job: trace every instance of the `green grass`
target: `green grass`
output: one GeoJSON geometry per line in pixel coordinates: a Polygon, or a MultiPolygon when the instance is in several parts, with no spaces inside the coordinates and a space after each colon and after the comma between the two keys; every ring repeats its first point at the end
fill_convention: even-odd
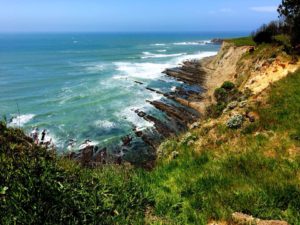
{"type": "Polygon", "coordinates": [[[300,90],[299,86],[300,82],[300,71],[290,75],[286,78],[274,84],[270,92],[270,96],[266,107],[259,109],[259,111],[262,116],[260,123],[265,129],[269,129],[283,131],[287,131],[295,133],[300,136],[300,90]]]}
{"type": "Polygon", "coordinates": [[[232,43],[236,46],[238,47],[245,46],[256,46],[256,44],[253,40],[251,36],[247,37],[243,37],[231,39],[226,39],[225,41],[232,43]]]}
{"type": "Polygon", "coordinates": [[[32,141],[25,136],[21,130],[6,127],[4,123],[0,123],[0,224],[7,224],[200,224],[205,224],[212,220],[230,220],[232,213],[238,211],[264,219],[274,219],[285,220],[292,224],[300,224],[300,163],[299,148],[300,114],[300,72],[297,72],[272,85],[266,105],[253,108],[260,113],[260,120],[239,130],[229,130],[222,123],[213,128],[202,128],[192,131],[192,134],[166,141],[161,147],[163,157],[158,160],[156,168],[151,172],[138,169],[134,169],[124,166],[110,166],[97,169],[82,168],[74,162],[58,157],[42,148],[32,145],[32,141]],[[207,141],[203,148],[196,145],[200,141],[207,141]],[[214,138],[208,137],[210,130],[215,132],[214,138]],[[175,150],[179,155],[175,158],[170,157],[175,150]]]}

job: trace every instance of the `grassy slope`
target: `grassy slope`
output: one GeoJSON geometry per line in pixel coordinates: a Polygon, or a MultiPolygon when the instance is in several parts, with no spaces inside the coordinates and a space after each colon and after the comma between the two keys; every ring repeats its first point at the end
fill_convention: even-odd
{"type": "Polygon", "coordinates": [[[300,130],[300,71],[280,81],[273,85],[267,104],[262,107],[254,106],[260,115],[260,120],[254,124],[249,124],[240,130],[229,130],[221,123],[193,131],[193,135],[199,140],[189,146],[183,141],[173,140],[165,143],[163,149],[168,152],[179,151],[179,157],[172,160],[163,159],[155,170],[147,178],[146,183],[149,183],[150,190],[155,199],[154,218],[162,224],[205,224],[210,220],[229,220],[232,212],[238,211],[250,214],[254,216],[266,219],[283,219],[289,221],[292,225],[300,223],[300,130]],[[200,148],[198,143],[205,143],[200,148]]]}

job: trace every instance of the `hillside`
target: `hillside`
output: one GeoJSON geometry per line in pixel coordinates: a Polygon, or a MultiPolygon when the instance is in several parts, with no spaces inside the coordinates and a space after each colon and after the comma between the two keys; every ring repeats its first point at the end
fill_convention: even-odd
{"type": "Polygon", "coordinates": [[[203,61],[208,75],[205,85],[207,89],[202,103],[194,103],[202,112],[206,112],[206,118],[192,125],[190,131],[178,137],[171,138],[163,143],[157,151],[156,167],[150,171],[134,168],[128,165],[114,166],[105,166],[95,169],[83,168],[75,162],[58,156],[34,145],[20,130],[6,127],[5,122],[0,123],[0,216],[2,224],[93,224],[241,224],[231,215],[235,212],[245,213],[264,220],[283,220],[291,224],[300,224],[300,87],[300,78],[299,63],[276,45],[244,46],[238,46],[233,43],[225,42],[217,56],[203,61]],[[212,105],[207,112],[205,106],[212,105]]]}

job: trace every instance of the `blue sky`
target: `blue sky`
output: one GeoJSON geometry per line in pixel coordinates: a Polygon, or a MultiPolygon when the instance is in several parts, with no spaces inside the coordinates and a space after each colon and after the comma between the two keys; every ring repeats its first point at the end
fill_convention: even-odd
{"type": "Polygon", "coordinates": [[[177,31],[251,31],[263,23],[265,23],[277,18],[276,8],[280,4],[281,0],[171,0],[0,0],[0,32],[71,32],[75,31],[106,32],[126,32],[164,31],[168,32],[177,31]]]}

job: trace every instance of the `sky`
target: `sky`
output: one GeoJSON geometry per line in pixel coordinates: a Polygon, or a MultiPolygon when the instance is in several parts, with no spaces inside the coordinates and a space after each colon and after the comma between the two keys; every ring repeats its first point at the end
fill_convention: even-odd
{"type": "Polygon", "coordinates": [[[277,18],[278,16],[276,9],[282,0],[0,0],[0,32],[154,32],[152,31],[163,32],[232,31],[252,31],[261,25],[277,18]]]}

